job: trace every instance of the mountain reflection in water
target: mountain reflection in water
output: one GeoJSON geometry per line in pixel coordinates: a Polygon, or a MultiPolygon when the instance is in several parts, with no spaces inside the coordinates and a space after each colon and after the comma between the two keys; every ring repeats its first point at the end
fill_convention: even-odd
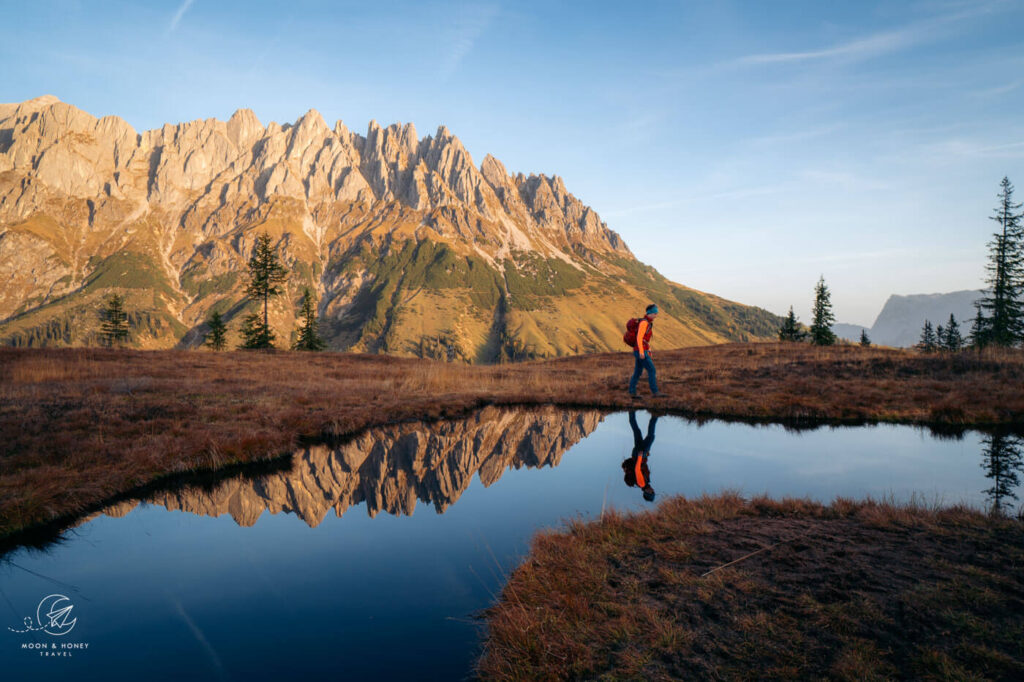
{"type": "MultiPolygon", "coordinates": [[[[592,432],[605,417],[602,412],[548,408],[521,410],[488,407],[463,420],[400,424],[367,430],[339,446],[313,445],[293,452],[291,470],[254,478],[239,475],[212,488],[193,486],[153,494],[144,501],[167,508],[208,516],[228,514],[241,526],[253,526],[264,511],[294,513],[312,528],[318,526],[332,508],[340,518],[350,507],[364,503],[371,518],[383,511],[395,515],[412,515],[418,501],[431,504],[441,514],[468,488],[476,473],[486,488],[510,468],[557,466],[565,452],[592,432]]],[[[115,504],[103,510],[107,516],[122,517],[139,505],[139,500],[115,504]]]]}

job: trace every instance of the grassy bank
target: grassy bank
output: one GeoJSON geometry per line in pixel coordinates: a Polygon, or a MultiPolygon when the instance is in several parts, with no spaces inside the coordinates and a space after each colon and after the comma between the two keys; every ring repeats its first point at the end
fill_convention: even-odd
{"type": "Polygon", "coordinates": [[[487,613],[488,636],[478,670],[484,679],[827,679],[850,680],[913,679],[1024,679],[1024,523],[959,508],[937,510],[843,501],[824,506],[801,501],[743,500],[737,496],[724,495],[696,500],[669,499],[652,512],[628,516],[606,513],[603,519],[537,535],[527,558],[511,576],[497,605],[487,613]]]}
{"type": "Polygon", "coordinates": [[[123,492],[163,476],[271,457],[293,448],[300,439],[344,434],[395,421],[462,415],[485,404],[552,404],[618,409],[645,404],[683,415],[781,421],[882,421],[942,425],[1024,424],[1024,354],[925,356],[906,351],[851,347],[819,348],[796,344],[732,344],[654,354],[665,398],[633,402],[623,390],[634,361],[630,354],[602,354],[512,365],[482,367],[369,355],[235,352],[0,349],[0,537],[32,525],[84,512],[123,492]]]}

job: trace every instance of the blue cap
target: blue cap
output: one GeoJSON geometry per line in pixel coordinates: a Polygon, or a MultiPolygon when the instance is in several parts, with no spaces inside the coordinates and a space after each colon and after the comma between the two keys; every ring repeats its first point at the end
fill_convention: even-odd
{"type": "Polygon", "coordinates": [[[656,304],[650,304],[646,309],[646,314],[656,314],[659,312],[658,307],[656,304]]]}

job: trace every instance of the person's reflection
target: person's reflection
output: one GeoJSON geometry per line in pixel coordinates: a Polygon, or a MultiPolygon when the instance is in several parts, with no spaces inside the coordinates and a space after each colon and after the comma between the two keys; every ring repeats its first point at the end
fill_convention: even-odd
{"type": "Polygon", "coordinates": [[[648,423],[646,437],[643,436],[637,423],[635,410],[629,410],[629,422],[632,430],[634,441],[631,457],[623,462],[621,466],[624,472],[624,480],[628,487],[638,487],[642,489],[644,500],[651,502],[655,500],[655,492],[652,486],[648,462],[651,447],[654,441],[657,416],[651,415],[648,423]]]}

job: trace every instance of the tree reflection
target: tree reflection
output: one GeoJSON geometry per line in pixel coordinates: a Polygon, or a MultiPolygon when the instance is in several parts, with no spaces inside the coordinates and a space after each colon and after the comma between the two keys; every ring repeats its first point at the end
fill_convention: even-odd
{"type": "Polygon", "coordinates": [[[1022,453],[1024,442],[1018,435],[993,433],[984,436],[981,441],[985,446],[982,464],[986,477],[992,480],[992,486],[984,491],[995,513],[1004,513],[1008,504],[1019,499],[1015,491],[1020,485],[1020,474],[1024,465],[1024,457],[1022,453]]]}

